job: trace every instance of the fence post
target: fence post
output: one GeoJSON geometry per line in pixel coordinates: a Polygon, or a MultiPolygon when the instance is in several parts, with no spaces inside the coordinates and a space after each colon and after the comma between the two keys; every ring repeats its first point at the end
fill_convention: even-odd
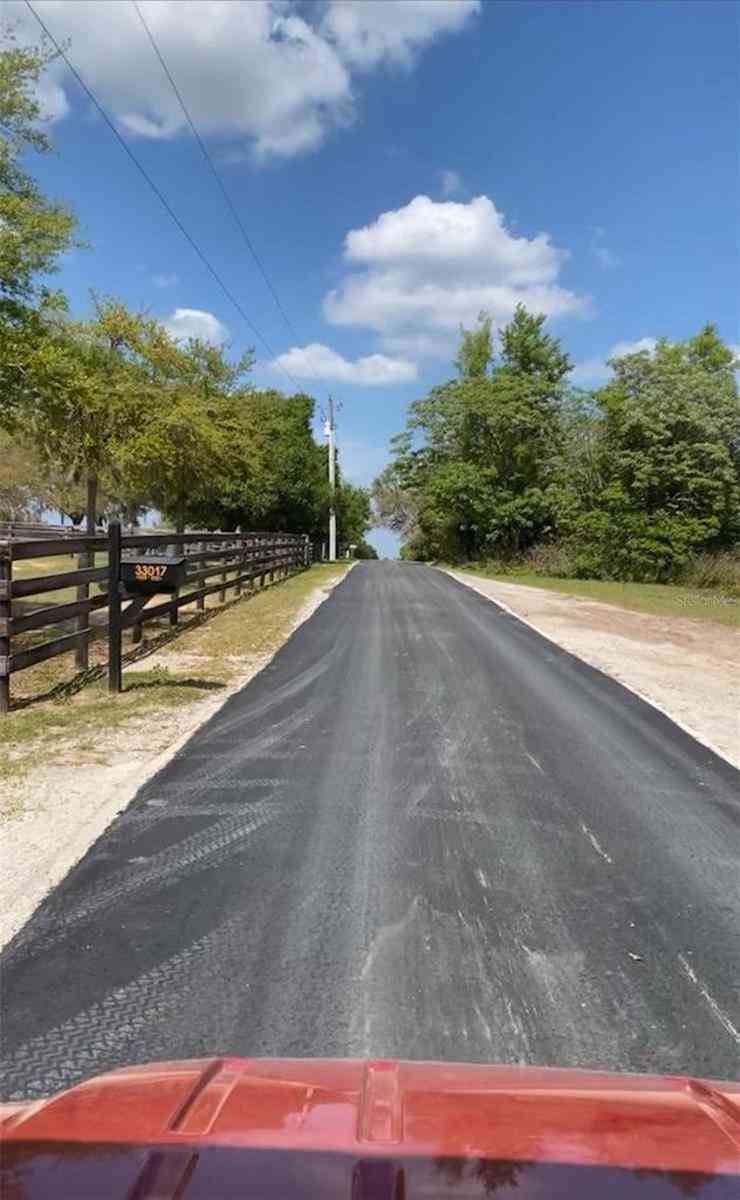
{"type": "MultiPolygon", "coordinates": [[[[245,539],[238,533],[237,558],[237,566],[236,579],[238,580],[245,568],[245,539]]],[[[242,589],[242,584],[238,581],[235,585],[235,593],[237,596],[241,595],[242,589]]]]}
{"type": "Polygon", "coordinates": [[[0,696],[0,714],[8,713],[10,706],[10,685],[9,660],[11,652],[11,639],[10,624],[12,616],[12,601],[11,597],[12,577],[12,546],[9,540],[7,543],[0,543],[0,626],[0,696]]]}
{"type": "MultiPolygon", "coordinates": [[[[198,611],[204,611],[205,607],[205,597],[199,596],[196,602],[196,607],[198,611]]],[[[203,553],[206,544],[202,541],[198,543],[196,553],[199,555],[203,553]]],[[[203,559],[198,564],[198,569],[203,569],[203,559]]],[[[203,586],[204,582],[202,579],[198,581],[199,588],[203,586]]]]}
{"type": "Polygon", "coordinates": [[[108,529],[108,564],[109,568],[108,589],[108,689],[110,693],[120,693],[122,689],[122,641],[120,575],[121,551],[121,526],[119,521],[110,521],[108,529]]]}

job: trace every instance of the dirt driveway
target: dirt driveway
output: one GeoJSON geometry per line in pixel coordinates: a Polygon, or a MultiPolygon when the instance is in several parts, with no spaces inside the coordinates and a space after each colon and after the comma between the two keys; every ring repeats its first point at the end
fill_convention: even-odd
{"type": "Polygon", "coordinates": [[[506,607],[563,648],[615,678],[660,709],[699,740],[740,768],[740,632],[708,621],[640,613],[580,597],[481,577],[466,572],[448,571],[450,575],[506,607]]]}

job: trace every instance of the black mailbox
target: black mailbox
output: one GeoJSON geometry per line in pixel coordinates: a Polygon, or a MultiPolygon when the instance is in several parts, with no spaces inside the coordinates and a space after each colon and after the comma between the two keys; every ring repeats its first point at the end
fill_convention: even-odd
{"type": "Polygon", "coordinates": [[[174,592],[183,586],[186,578],[186,557],[176,558],[168,556],[147,556],[133,561],[122,561],[120,565],[120,581],[126,592],[152,595],[157,593],[174,592]]]}

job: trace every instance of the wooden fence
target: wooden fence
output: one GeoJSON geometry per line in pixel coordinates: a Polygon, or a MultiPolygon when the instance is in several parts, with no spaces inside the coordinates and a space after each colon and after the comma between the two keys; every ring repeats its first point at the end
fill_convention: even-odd
{"type": "Polygon", "coordinates": [[[0,540],[0,714],[9,712],[11,675],[66,652],[75,651],[79,671],[89,666],[89,643],[93,636],[91,613],[106,609],[102,626],[108,630],[108,683],[113,692],[121,689],[121,652],[123,632],[130,631],[134,643],[141,639],[143,623],[166,615],[170,625],[177,626],[183,607],[194,604],[197,612],[204,610],[206,597],[216,595],[225,603],[228,588],[240,594],[245,585],[263,584],[311,562],[313,550],[306,536],[265,532],[231,533],[194,532],[122,535],[119,524],[113,522],[107,536],[41,537],[0,540]],[[183,583],[170,595],[144,595],[121,583],[122,563],[134,561],[145,564],[148,557],[156,556],[161,563],[163,553],[166,561],[184,558],[183,583]],[[76,568],[44,575],[14,574],[14,565],[38,558],[76,556],[76,568]],[[76,599],[46,603],[47,595],[73,587],[76,599]],[[32,645],[24,634],[47,629],[56,635],[32,645]],[[97,555],[106,555],[105,565],[96,566],[97,555]]]}
{"type": "Polygon", "coordinates": [[[0,521],[0,539],[48,538],[53,536],[66,537],[82,537],[82,531],[79,526],[55,524],[51,524],[43,522],[17,521],[0,521]]]}

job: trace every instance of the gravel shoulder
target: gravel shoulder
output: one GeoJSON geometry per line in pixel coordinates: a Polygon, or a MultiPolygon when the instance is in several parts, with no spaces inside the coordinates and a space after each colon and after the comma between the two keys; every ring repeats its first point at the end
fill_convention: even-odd
{"type": "Polygon", "coordinates": [[[740,768],[740,632],[720,624],[672,616],[659,616],[636,612],[579,597],[482,577],[466,572],[449,570],[445,573],[506,608],[561,647],[614,678],[665,713],[699,741],[740,768]]]}
{"type": "Polygon", "coordinates": [[[334,574],[324,574],[306,594],[303,576],[278,586],[258,600],[270,606],[262,615],[258,638],[253,638],[255,601],[249,599],[228,613],[219,614],[203,634],[192,633],[127,668],[125,679],[136,673],[179,672],[196,675],[211,672],[216,662],[225,681],[218,690],[173,707],[151,708],[109,728],[81,729],[72,738],[51,726],[33,750],[44,763],[0,782],[0,947],[6,945],[36,909],[43,897],[57,885],[135,796],[140,787],[170,761],[197,730],[271,661],[277,651],[297,628],[312,615],[347,571],[340,566],[334,574]],[[220,635],[225,620],[229,622],[229,643],[220,635]],[[233,636],[241,620],[246,633],[233,636]]]}

